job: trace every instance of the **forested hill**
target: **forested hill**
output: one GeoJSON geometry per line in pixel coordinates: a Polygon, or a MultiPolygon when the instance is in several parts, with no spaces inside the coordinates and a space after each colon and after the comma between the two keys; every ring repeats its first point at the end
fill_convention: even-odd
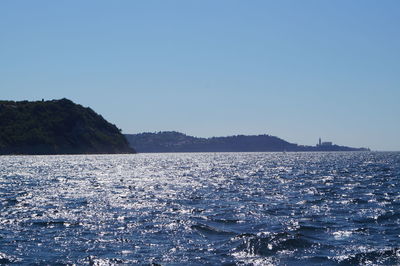
{"type": "Polygon", "coordinates": [[[135,148],[137,152],[246,152],[279,151],[349,151],[368,150],[362,148],[361,149],[335,145],[327,146],[306,146],[290,143],[277,137],[268,135],[257,135],[249,136],[241,135],[225,137],[199,138],[190,136],[177,132],[172,131],[166,132],[151,133],[129,134],[125,135],[131,146],[135,148]]]}
{"type": "Polygon", "coordinates": [[[134,151],[128,144],[125,138],[116,126],[108,122],[100,115],[94,112],[93,110],[74,103],[66,98],[59,100],[30,102],[26,101],[15,102],[13,101],[0,101],[0,154],[90,154],[113,153],[133,153],[134,151]]]}

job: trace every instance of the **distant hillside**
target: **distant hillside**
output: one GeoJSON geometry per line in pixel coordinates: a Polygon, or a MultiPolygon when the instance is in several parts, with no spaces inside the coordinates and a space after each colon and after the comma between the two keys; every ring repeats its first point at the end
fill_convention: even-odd
{"type": "Polygon", "coordinates": [[[125,135],[131,146],[138,152],[235,152],[290,151],[351,151],[366,150],[335,145],[327,146],[304,146],[290,143],[277,137],[266,135],[247,136],[243,135],[224,137],[200,138],[189,136],[178,132],[170,131],[168,132],[129,134],[125,135]]]}
{"type": "Polygon", "coordinates": [[[31,102],[25,101],[18,102],[10,101],[0,101],[0,154],[87,154],[110,153],[133,153],[134,151],[128,144],[125,138],[116,126],[107,122],[104,118],[90,109],[74,103],[67,99],[31,102]]]}

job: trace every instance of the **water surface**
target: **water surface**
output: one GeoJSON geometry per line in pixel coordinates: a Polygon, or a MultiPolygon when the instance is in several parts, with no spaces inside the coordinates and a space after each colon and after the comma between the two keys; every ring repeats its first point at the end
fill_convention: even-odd
{"type": "Polygon", "coordinates": [[[0,264],[93,264],[97,265],[122,264],[202,265],[207,264],[245,265],[342,264],[400,264],[400,153],[379,153],[356,152],[352,153],[214,153],[65,156],[0,156],[0,264]]]}

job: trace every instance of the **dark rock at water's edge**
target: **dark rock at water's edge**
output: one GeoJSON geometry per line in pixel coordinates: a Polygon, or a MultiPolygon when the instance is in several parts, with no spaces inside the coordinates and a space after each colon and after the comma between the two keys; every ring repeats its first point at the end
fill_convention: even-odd
{"type": "Polygon", "coordinates": [[[242,135],[223,137],[201,138],[189,136],[182,133],[171,131],[152,133],[128,134],[125,135],[131,146],[138,152],[142,152],[146,153],[151,152],[262,152],[266,151],[270,152],[289,151],[366,151],[369,149],[363,148],[353,148],[344,146],[332,145],[327,145],[307,146],[290,143],[277,137],[268,135],[254,135],[248,136],[242,135]]]}
{"type": "Polygon", "coordinates": [[[74,103],[66,98],[61,100],[41,101],[30,102],[28,101],[0,101],[0,154],[28,154],[32,155],[51,154],[103,154],[134,153],[135,151],[129,145],[125,137],[115,125],[109,123],[100,115],[90,109],[74,103]]]}

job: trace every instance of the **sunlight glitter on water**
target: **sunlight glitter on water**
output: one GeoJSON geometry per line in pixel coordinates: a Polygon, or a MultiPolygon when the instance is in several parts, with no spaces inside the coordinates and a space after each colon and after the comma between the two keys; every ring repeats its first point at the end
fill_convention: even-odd
{"type": "Polygon", "coordinates": [[[47,264],[139,263],[184,264],[213,264],[230,263],[251,265],[313,263],[335,264],[340,263],[361,264],[371,261],[376,264],[400,264],[399,253],[400,198],[399,193],[400,153],[198,153],[194,154],[158,154],[67,156],[1,156],[0,180],[0,263],[47,264]]]}

